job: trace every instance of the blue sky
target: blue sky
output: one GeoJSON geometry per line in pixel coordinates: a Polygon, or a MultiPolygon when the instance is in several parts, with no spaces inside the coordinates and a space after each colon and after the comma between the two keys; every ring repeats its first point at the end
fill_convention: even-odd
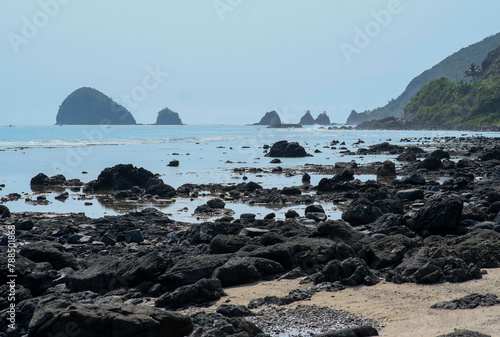
{"type": "Polygon", "coordinates": [[[240,124],[257,122],[266,111],[277,110],[285,122],[297,122],[306,110],[311,110],[313,117],[325,110],[333,122],[344,122],[351,110],[363,111],[383,105],[400,94],[411,79],[452,53],[500,31],[500,1],[494,0],[477,2],[461,0],[370,0],[126,0],[43,0],[37,1],[3,1],[0,13],[0,51],[2,58],[0,124],[54,124],[58,108],[64,98],[79,87],[94,87],[129,108],[138,123],[154,123],[157,112],[166,107],[178,112],[185,124],[215,123],[240,124]]]}

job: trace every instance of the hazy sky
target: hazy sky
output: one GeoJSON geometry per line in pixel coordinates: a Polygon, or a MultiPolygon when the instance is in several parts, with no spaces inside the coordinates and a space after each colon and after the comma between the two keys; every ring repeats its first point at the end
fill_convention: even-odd
{"type": "Polygon", "coordinates": [[[212,123],[239,124],[257,122],[266,111],[277,110],[285,122],[297,122],[307,108],[315,116],[325,109],[333,122],[344,122],[351,110],[361,111],[383,105],[400,94],[411,79],[459,49],[500,31],[500,0],[442,0],[248,0],[63,0],[2,0],[0,20],[2,67],[0,78],[1,105],[0,124],[54,124],[59,105],[73,91],[82,86],[94,87],[130,109],[138,123],[154,123],[158,111],[166,107],[179,112],[183,122],[189,124],[212,123]]]}

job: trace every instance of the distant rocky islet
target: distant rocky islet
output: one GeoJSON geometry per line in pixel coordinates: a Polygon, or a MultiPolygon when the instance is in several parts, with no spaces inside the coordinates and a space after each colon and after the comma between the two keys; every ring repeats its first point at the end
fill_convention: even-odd
{"type": "MultiPolygon", "coordinates": [[[[121,105],[112,100],[112,99],[96,89],[88,87],[83,87],[76,90],[66,97],[60,106],[56,119],[56,125],[136,125],[137,123],[131,112],[121,105]]],[[[173,111],[168,108],[165,108],[158,113],[155,125],[183,125],[182,121],[178,113],[173,111]]]]}

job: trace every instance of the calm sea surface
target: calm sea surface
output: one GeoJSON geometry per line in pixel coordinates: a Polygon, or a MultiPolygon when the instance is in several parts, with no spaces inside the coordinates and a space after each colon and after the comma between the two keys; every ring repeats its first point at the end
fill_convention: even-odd
{"type": "MultiPolygon", "coordinates": [[[[53,198],[59,193],[44,193],[51,204],[34,206],[25,202],[26,197],[36,198],[40,193],[31,190],[29,185],[30,179],[40,172],[48,175],[63,174],[68,179],[77,178],[85,182],[95,179],[104,168],[122,163],[140,166],[160,175],[165,182],[176,188],[185,183],[222,183],[229,184],[242,182],[242,175],[233,172],[233,168],[242,167],[272,168],[277,165],[269,163],[270,158],[264,156],[262,146],[281,140],[298,141],[314,157],[300,158],[282,158],[282,167],[295,167],[307,164],[318,164],[333,165],[336,161],[355,161],[361,163],[390,159],[394,156],[343,156],[340,149],[330,150],[330,142],[337,140],[345,143],[348,149],[355,152],[359,148],[389,140],[394,144],[410,144],[403,139],[418,139],[428,141],[427,137],[474,135],[497,136],[497,133],[484,133],[437,131],[378,131],[330,130],[316,126],[297,129],[268,129],[262,126],[193,125],[173,126],[136,125],[127,126],[0,126],[0,183],[5,185],[0,191],[0,197],[15,192],[24,195],[19,201],[5,203],[12,211],[57,212],[84,212],[91,217],[117,214],[150,206],[154,206],[172,215],[175,220],[190,221],[195,207],[207,200],[202,198],[193,201],[180,199],[170,204],[137,206],[126,203],[119,205],[107,205],[91,199],[92,206],[86,206],[84,200],[79,200],[80,193],[70,191],[71,197],[63,203],[53,198]],[[167,167],[168,162],[174,159],[180,160],[180,167],[167,167]],[[355,144],[360,138],[364,144],[355,144]],[[313,153],[318,149],[322,153],[313,153]]],[[[301,185],[301,175],[287,177],[275,174],[246,174],[250,181],[258,182],[266,188],[301,185]]],[[[238,213],[249,212],[266,215],[271,210],[260,206],[254,207],[234,204],[227,206],[238,213]]],[[[335,218],[341,213],[331,204],[330,215],[335,218]]],[[[313,176],[312,183],[317,183],[322,176],[313,176]]],[[[289,208],[274,210],[279,214],[289,208]]],[[[372,177],[358,177],[364,179],[372,177]]]]}

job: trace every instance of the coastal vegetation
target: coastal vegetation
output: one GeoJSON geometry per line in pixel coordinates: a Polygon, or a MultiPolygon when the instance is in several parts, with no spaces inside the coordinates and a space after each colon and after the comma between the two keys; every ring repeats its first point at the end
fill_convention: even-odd
{"type": "Polygon", "coordinates": [[[471,63],[464,72],[466,76],[472,78],[472,82],[461,81],[453,82],[444,77],[433,81],[423,87],[409,102],[405,107],[402,122],[407,125],[429,125],[462,126],[466,125],[475,126],[500,125],[500,47],[490,52],[482,66],[482,71],[475,63],[471,63]]]}
{"type": "Polygon", "coordinates": [[[366,121],[394,116],[400,118],[403,114],[403,109],[413,96],[414,97],[421,88],[432,81],[443,77],[452,82],[458,83],[464,79],[464,70],[472,64],[479,64],[483,61],[490,51],[496,48],[500,45],[500,33],[488,37],[477,43],[471,45],[460,50],[449,56],[431,68],[423,72],[412,80],[410,82],[402,94],[395,99],[391,99],[385,106],[362,112],[353,111],[347,120],[346,124],[358,124],[366,121]]]}

